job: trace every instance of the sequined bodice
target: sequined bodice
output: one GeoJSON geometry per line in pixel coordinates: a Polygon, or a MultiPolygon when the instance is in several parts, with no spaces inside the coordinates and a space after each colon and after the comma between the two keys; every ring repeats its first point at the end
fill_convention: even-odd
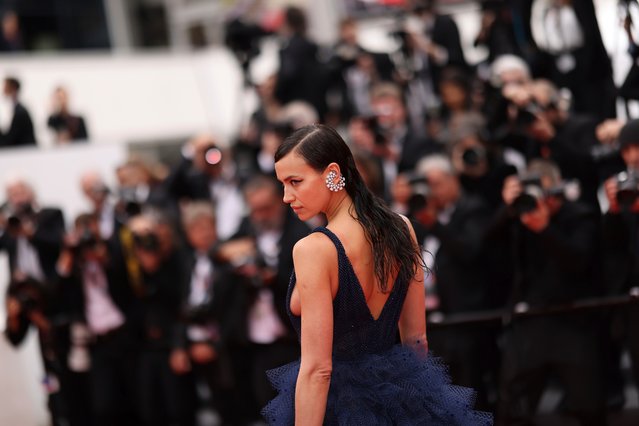
{"type": "MultiPolygon", "coordinates": [[[[336,246],[338,259],[339,277],[339,283],[338,290],[333,301],[334,328],[333,333],[333,357],[337,359],[349,359],[356,358],[363,354],[381,352],[390,348],[396,343],[397,333],[397,326],[406,294],[408,283],[396,281],[384,306],[378,318],[373,317],[366,302],[364,293],[352,266],[338,237],[325,227],[318,227],[313,232],[321,232],[328,236],[336,246]]],[[[288,314],[299,338],[301,331],[301,318],[293,314],[290,309],[291,296],[296,283],[295,271],[293,272],[289,284],[286,303],[288,314]]]]}

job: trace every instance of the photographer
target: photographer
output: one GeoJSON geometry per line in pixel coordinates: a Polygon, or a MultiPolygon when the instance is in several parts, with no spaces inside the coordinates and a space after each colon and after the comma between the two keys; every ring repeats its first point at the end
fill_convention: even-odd
{"type": "Polygon", "coordinates": [[[72,114],[69,107],[69,95],[67,89],[63,86],[59,86],[55,88],[52,98],[51,112],[47,121],[47,127],[51,129],[54,134],[56,144],[61,145],[76,142],[87,142],[89,138],[86,124],[84,118],[80,115],[72,114]]]}
{"type": "Polygon", "coordinates": [[[69,330],[71,346],[65,360],[70,371],[78,376],[89,371],[88,390],[76,389],[76,397],[91,398],[83,403],[92,411],[93,425],[135,424],[137,395],[135,375],[137,354],[133,318],[135,298],[128,281],[124,263],[115,239],[106,240],[101,236],[99,218],[95,213],[78,215],[74,223],[74,229],[65,237],[65,246],[57,262],[57,271],[60,276],[58,287],[61,297],[69,316],[70,326],[69,330]]]}
{"type": "Polygon", "coordinates": [[[192,381],[192,394],[196,395],[197,385],[205,384],[212,394],[213,406],[222,418],[222,424],[236,424],[243,410],[237,405],[236,385],[231,367],[233,362],[229,350],[229,342],[235,339],[240,323],[243,323],[242,311],[238,305],[241,301],[242,287],[246,278],[236,273],[228,263],[221,262],[213,258],[213,250],[218,241],[215,226],[215,214],[212,206],[205,202],[192,202],[183,209],[182,218],[183,226],[190,249],[186,260],[191,278],[182,283],[186,285],[180,289],[180,316],[175,325],[170,361],[171,367],[176,374],[189,376],[192,381]]]}
{"type": "Polygon", "coordinates": [[[502,203],[501,188],[506,177],[517,173],[515,166],[507,163],[501,148],[484,140],[484,132],[469,127],[458,132],[458,138],[452,141],[450,152],[452,164],[458,176],[463,189],[467,193],[480,197],[493,211],[502,203]]]}
{"type": "Polygon", "coordinates": [[[528,85],[509,85],[503,88],[503,94],[509,103],[507,108],[509,120],[505,126],[509,129],[502,136],[501,142],[520,151],[528,161],[538,158],[549,160],[557,164],[565,178],[579,180],[582,188],[581,200],[598,208],[597,191],[599,180],[598,168],[591,154],[593,148],[599,144],[596,132],[597,121],[594,117],[569,113],[568,107],[562,99],[556,87],[546,80],[536,80],[528,85]]]}
{"type": "Polygon", "coordinates": [[[54,424],[59,424],[65,415],[64,397],[60,388],[60,370],[58,366],[60,355],[65,350],[64,342],[55,339],[55,320],[61,314],[55,295],[53,284],[55,277],[55,263],[59,254],[64,232],[64,219],[61,210],[54,208],[41,208],[37,205],[33,190],[27,182],[19,177],[8,181],[6,188],[7,201],[0,211],[0,251],[8,251],[10,275],[6,301],[8,318],[5,334],[11,345],[18,346],[23,341],[31,325],[37,328],[40,341],[40,347],[45,369],[45,382],[52,384],[47,389],[49,396],[49,407],[54,424]]]}
{"type": "Polygon", "coordinates": [[[137,305],[136,320],[140,335],[140,350],[138,371],[141,425],[187,425],[193,423],[193,412],[190,408],[189,383],[186,377],[176,375],[171,368],[170,358],[175,330],[175,325],[178,321],[180,308],[180,293],[188,276],[184,254],[177,244],[171,223],[159,212],[146,212],[132,218],[128,224],[133,236],[134,252],[142,272],[143,292],[137,305]]]}
{"type": "MultiPolygon", "coordinates": [[[[407,115],[406,105],[404,101],[401,89],[396,85],[391,83],[379,83],[372,87],[370,94],[374,120],[374,127],[371,121],[365,122],[364,128],[371,132],[373,137],[375,154],[382,158],[386,185],[390,185],[398,173],[413,169],[420,158],[439,149],[434,143],[425,137],[424,132],[417,131],[416,126],[410,125],[407,115]],[[377,151],[381,149],[381,153],[377,151]]],[[[367,143],[371,145],[370,135],[367,143]]]]}
{"type": "MultiPolygon", "coordinates": [[[[430,308],[445,315],[486,309],[490,307],[488,284],[484,273],[482,249],[484,229],[490,217],[489,212],[480,199],[462,192],[459,180],[449,159],[441,154],[423,158],[417,165],[417,174],[424,178],[428,189],[423,198],[422,208],[415,207],[412,216],[418,223],[415,227],[419,242],[423,244],[427,265],[430,258],[434,261],[425,279],[425,285],[434,287],[440,306],[430,308]]],[[[491,336],[482,330],[468,329],[456,329],[453,334],[443,330],[434,330],[429,336],[429,346],[449,364],[454,382],[464,386],[470,386],[478,391],[478,402],[485,407],[488,397],[488,390],[482,376],[494,358],[490,353],[491,336]]]]}
{"type": "Polygon", "coordinates": [[[318,47],[307,35],[307,19],[305,10],[295,6],[289,6],[285,8],[283,22],[279,29],[279,34],[283,42],[279,52],[279,68],[277,74],[275,93],[276,98],[283,104],[301,100],[312,105],[320,118],[324,119],[327,109],[325,95],[327,84],[327,72],[323,63],[318,60],[318,47]]]}
{"type": "MultiPolygon", "coordinates": [[[[530,307],[539,308],[572,302],[597,295],[601,276],[597,260],[599,232],[597,212],[585,204],[571,201],[572,196],[564,183],[557,165],[543,160],[533,160],[528,168],[526,177],[507,177],[503,189],[504,206],[497,214],[489,235],[508,245],[510,257],[501,260],[502,269],[512,267],[513,286],[509,293],[510,303],[516,312],[524,312],[530,307]]],[[[598,333],[597,320],[588,314],[569,313],[563,316],[551,315],[513,320],[504,332],[502,376],[497,424],[509,424],[532,421],[539,398],[551,375],[558,378],[565,392],[563,407],[568,415],[575,417],[583,425],[605,425],[598,333]]]]}
{"type": "Polygon", "coordinates": [[[221,148],[213,137],[204,133],[193,138],[186,143],[182,150],[183,160],[170,174],[165,181],[163,189],[177,209],[180,201],[185,200],[207,200],[213,202],[216,209],[217,229],[220,239],[227,239],[237,231],[241,219],[241,214],[244,210],[244,202],[236,180],[234,165],[228,151],[221,148]]]}
{"type": "MultiPolygon", "coordinates": [[[[637,233],[639,226],[639,120],[631,120],[622,128],[618,139],[623,160],[626,167],[625,171],[611,177],[604,183],[605,194],[609,207],[603,218],[604,252],[604,269],[606,280],[606,293],[613,295],[636,293],[639,288],[639,257],[637,233]]],[[[623,381],[619,369],[621,353],[624,346],[628,349],[633,366],[632,370],[635,386],[639,386],[639,315],[635,305],[620,309],[611,317],[611,341],[609,345],[611,361],[609,375],[623,381]]]]}
{"type": "Polygon", "coordinates": [[[247,401],[247,410],[259,420],[259,411],[275,394],[267,379],[265,371],[293,360],[299,355],[299,347],[288,318],[285,302],[292,264],[292,248],[297,241],[308,234],[310,230],[282,201],[281,185],[273,177],[258,175],[247,182],[243,189],[250,214],[244,218],[237,234],[219,248],[218,256],[229,261],[250,285],[244,286],[245,301],[242,307],[242,321],[241,334],[237,337],[240,344],[235,350],[233,359],[237,359],[238,379],[242,387],[243,399],[247,401]]]}

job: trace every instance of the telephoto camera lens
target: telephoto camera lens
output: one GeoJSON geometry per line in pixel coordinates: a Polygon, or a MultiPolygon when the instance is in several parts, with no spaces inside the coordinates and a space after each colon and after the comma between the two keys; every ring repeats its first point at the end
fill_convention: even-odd
{"type": "Polygon", "coordinates": [[[462,160],[466,166],[477,166],[485,157],[485,150],[480,147],[471,147],[464,150],[462,154],[462,160]]]}
{"type": "Polygon", "coordinates": [[[538,200],[543,196],[543,190],[539,176],[528,176],[520,178],[522,189],[522,193],[516,197],[512,204],[513,209],[518,216],[532,211],[536,209],[538,200]]]}

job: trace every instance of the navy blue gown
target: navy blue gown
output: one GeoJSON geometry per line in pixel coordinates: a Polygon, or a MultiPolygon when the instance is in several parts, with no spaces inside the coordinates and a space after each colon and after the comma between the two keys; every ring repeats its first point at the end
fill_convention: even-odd
{"type": "MultiPolygon", "coordinates": [[[[396,344],[398,322],[409,283],[396,281],[379,317],[375,319],[370,312],[362,289],[341,243],[335,234],[326,228],[320,227],[313,232],[322,232],[332,240],[337,249],[339,270],[339,287],[333,302],[334,325],[332,354],[333,358],[332,373],[324,424],[349,426],[394,425],[426,425],[430,426],[473,425],[491,425],[492,421],[491,415],[473,410],[474,392],[470,389],[452,385],[445,367],[435,358],[410,347],[396,344]]],[[[270,425],[293,425],[295,390],[300,365],[297,361],[266,372],[278,394],[261,412],[270,425]]],[[[296,281],[294,271],[288,289],[286,304],[288,313],[299,337],[301,329],[301,318],[293,315],[290,309],[290,300],[296,281]]]]}

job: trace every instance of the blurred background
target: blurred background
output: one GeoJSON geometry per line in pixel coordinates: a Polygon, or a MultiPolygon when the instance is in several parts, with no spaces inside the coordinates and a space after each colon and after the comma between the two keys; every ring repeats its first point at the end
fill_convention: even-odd
{"type": "Polygon", "coordinates": [[[451,365],[454,382],[477,388],[479,408],[497,413],[503,425],[533,418],[543,424],[631,424],[639,419],[632,360],[639,360],[639,334],[636,329],[637,217],[639,132],[631,125],[639,115],[635,18],[639,20],[639,4],[633,0],[517,0],[513,1],[421,0],[1,0],[0,73],[3,83],[0,117],[0,291],[8,296],[0,308],[0,369],[0,425],[173,424],[260,424],[259,409],[272,396],[263,372],[298,356],[282,304],[291,267],[290,246],[324,219],[302,224],[281,206],[279,185],[273,182],[272,154],[287,134],[305,124],[320,122],[336,127],[353,148],[370,188],[415,223],[432,274],[425,284],[433,350],[451,365]],[[216,283],[216,299],[197,287],[200,272],[216,283]],[[95,266],[104,272],[96,294],[88,277],[95,266]],[[212,269],[229,275],[213,279],[212,269]]]}

